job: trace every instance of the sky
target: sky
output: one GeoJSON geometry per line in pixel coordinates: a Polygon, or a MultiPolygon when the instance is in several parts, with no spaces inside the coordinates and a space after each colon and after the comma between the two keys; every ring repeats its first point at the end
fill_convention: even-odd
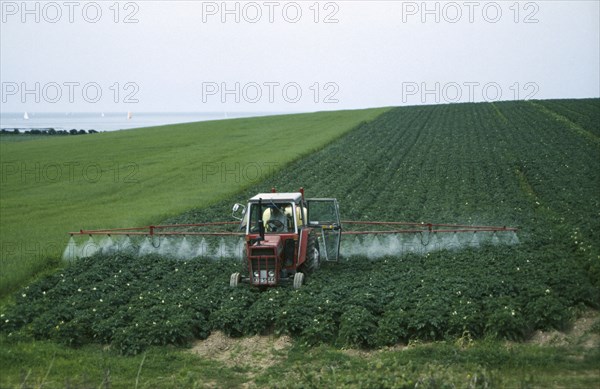
{"type": "Polygon", "coordinates": [[[299,112],[477,101],[600,97],[600,1],[263,1],[0,1],[0,76],[2,87],[1,112],[110,112],[115,111],[154,112],[299,112]]]}

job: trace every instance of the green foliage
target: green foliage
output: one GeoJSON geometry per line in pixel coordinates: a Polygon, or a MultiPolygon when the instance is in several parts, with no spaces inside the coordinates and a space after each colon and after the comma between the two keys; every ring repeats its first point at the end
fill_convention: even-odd
{"type": "Polygon", "coordinates": [[[28,336],[38,339],[51,339],[73,347],[94,343],[109,344],[124,354],[138,354],[153,345],[169,345],[184,346],[194,339],[204,339],[212,330],[220,330],[233,337],[274,332],[290,335],[308,345],[331,344],[347,347],[389,346],[414,340],[439,340],[461,338],[466,332],[473,338],[492,337],[522,341],[534,330],[562,329],[570,320],[569,307],[591,300],[589,285],[579,279],[557,277],[567,292],[561,295],[545,286],[558,276],[551,273],[552,263],[529,256],[531,266],[519,255],[520,247],[490,247],[472,251],[431,253],[429,257],[409,256],[401,260],[388,259],[376,261],[356,258],[336,264],[325,264],[300,291],[285,287],[262,291],[246,286],[230,289],[227,275],[240,270],[240,262],[199,258],[185,262],[157,256],[137,258],[124,255],[102,256],[81,259],[58,273],[41,279],[18,292],[15,297],[16,304],[3,308],[0,332],[12,336],[28,336]],[[486,268],[486,275],[463,277],[470,268],[486,268]],[[502,262],[493,259],[501,255],[507,258],[502,262]]]}
{"type": "Polygon", "coordinates": [[[486,340],[472,342],[467,348],[447,342],[438,342],[395,349],[389,349],[360,353],[348,352],[324,346],[316,347],[292,347],[286,361],[269,369],[267,373],[256,380],[258,387],[271,387],[281,385],[281,377],[286,377],[285,387],[302,388],[310,387],[391,388],[481,388],[560,387],[578,388],[596,387],[599,379],[597,370],[600,354],[592,350],[586,350],[542,347],[525,344],[514,344],[508,347],[502,342],[486,340]]]}
{"type": "Polygon", "coordinates": [[[345,311],[340,318],[338,342],[346,346],[353,347],[368,347],[374,345],[374,335],[377,328],[376,318],[364,307],[351,305],[345,311]]]}
{"type": "Polygon", "coordinates": [[[338,326],[331,312],[318,312],[311,318],[301,332],[302,338],[305,344],[313,346],[323,344],[331,343],[336,337],[338,326]]]}
{"type": "Polygon", "coordinates": [[[590,330],[593,333],[600,335],[600,319],[597,319],[591,327],[590,330]]]}
{"type": "Polygon", "coordinates": [[[554,329],[563,330],[567,329],[568,326],[572,317],[569,307],[568,302],[565,298],[559,297],[552,295],[546,295],[532,300],[526,307],[526,311],[530,314],[533,320],[532,322],[535,327],[544,330],[554,329]]]}
{"type": "MultiPolygon", "coordinates": [[[[27,141],[12,141],[4,134],[0,139],[2,162],[2,186],[0,208],[0,266],[0,296],[15,290],[34,275],[48,268],[56,269],[68,238],[67,232],[89,229],[145,225],[199,206],[205,207],[259,182],[298,158],[324,146],[361,123],[371,120],[388,109],[369,109],[352,111],[286,115],[183,124],[96,134],[92,136],[74,136],[58,137],[23,135],[27,141]],[[269,152],[265,153],[264,141],[269,139],[269,152]],[[22,216],[25,208],[28,216],[22,216]]],[[[226,211],[218,216],[220,220],[229,217],[231,208],[229,203],[226,211]]]]}
{"type": "MultiPolygon", "coordinates": [[[[192,339],[208,337],[212,328],[208,316],[221,312],[223,316],[226,309],[216,310],[228,303],[222,299],[222,290],[229,288],[217,277],[240,265],[224,261],[216,263],[206,259],[200,259],[188,262],[168,260],[156,257],[135,258],[121,255],[111,257],[99,256],[83,259],[57,273],[32,284],[17,294],[12,313],[3,315],[2,332],[11,333],[19,329],[37,339],[52,339],[71,346],[79,346],[90,343],[111,343],[124,354],[137,354],[150,345],[187,345],[192,339]]],[[[227,327],[228,322],[216,321],[220,326],[227,327]]],[[[241,288],[237,294],[244,293],[241,288]]]]}
{"type": "Polygon", "coordinates": [[[153,345],[184,345],[194,338],[205,338],[211,330],[221,330],[232,336],[272,332],[290,335],[308,345],[329,344],[356,347],[390,346],[401,342],[488,338],[524,340],[535,330],[565,329],[578,306],[600,307],[599,280],[592,277],[600,247],[596,238],[600,227],[597,193],[600,186],[597,146],[591,136],[581,136],[580,128],[596,134],[584,117],[597,115],[599,99],[585,102],[573,128],[563,117],[559,120],[538,105],[518,102],[397,108],[381,115],[376,121],[366,123],[319,151],[290,165],[267,180],[209,208],[191,210],[166,222],[191,222],[217,220],[228,214],[231,205],[275,185],[282,192],[304,186],[309,196],[339,198],[344,219],[375,220],[402,220],[519,226],[519,245],[484,243],[479,247],[408,255],[371,260],[349,252],[340,264],[324,264],[299,291],[283,287],[263,292],[248,287],[228,288],[229,273],[239,270],[240,263],[197,259],[186,262],[156,257],[100,256],[84,259],[17,292],[15,305],[3,309],[0,331],[6,334],[56,340],[72,346],[93,343],[111,344],[123,354],[136,354],[153,345]]]}
{"type": "Polygon", "coordinates": [[[250,334],[263,334],[272,330],[275,324],[282,313],[281,311],[286,302],[287,294],[282,292],[278,289],[269,289],[263,292],[264,295],[257,296],[260,292],[253,289],[253,300],[252,309],[246,309],[247,314],[242,315],[243,323],[241,323],[242,331],[239,333],[250,334]]]}
{"type": "Polygon", "coordinates": [[[392,346],[394,345],[408,342],[409,338],[408,324],[410,319],[410,313],[399,307],[390,304],[386,310],[385,314],[381,318],[378,323],[377,330],[375,334],[376,344],[379,346],[392,346]]]}
{"type": "MultiPolygon", "coordinates": [[[[222,300],[219,308],[211,313],[210,322],[212,327],[223,331],[230,336],[240,336],[247,333],[256,331],[257,326],[253,325],[248,326],[249,330],[245,332],[244,320],[245,314],[256,298],[256,293],[246,288],[235,288],[230,293],[226,293],[228,296],[222,300]]],[[[264,329],[264,327],[259,329],[264,329]]]]}
{"type": "Polygon", "coordinates": [[[19,339],[15,336],[7,337],[0,334],[0,365],[2,369],[0,376],[0,387],[5,388],[115,388],[186,388],[201,387],[210,381],[219,387],[238,387],[247,380],[240,372],[208,359],[201,359],[190,353],[182,352],[171,347],[150,347],[140,356],[121,356],[109,347],[93,345],[80,348],[71,348],[49,341],[40,341],[32,342],[25,339],[19,339]]]}
{"type": "Polygon", "coordinates": [[[522,340],[531,332],[531,326],[518,308],[510,304],[511,300],[507,298],[501,298],[491,306],[491,314],[487,315],[487,321],[485,327],[485,332],[496,338],[518,341],[522,340]]]}

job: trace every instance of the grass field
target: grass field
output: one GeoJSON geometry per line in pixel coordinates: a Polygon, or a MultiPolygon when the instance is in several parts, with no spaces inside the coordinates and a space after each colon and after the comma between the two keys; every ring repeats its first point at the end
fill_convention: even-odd
{"type": "Polygon", "coordinates": [[[350,129],[381,114],[385,109],[329,112],[187,124],[78,136],[37,137],[2,135],[0,139],[2,201],[0,207],[0,239],[1,251],[0,296],[17,287],[42,269],[55,268],[68,240],[67,232],[87,229],[145,225],[192,208],[206,206],[262,180],[290,162],[322,147],[350,129]]]}
{"type": "MultiPolygon", "coordinates": [[[[238,386],[248,382],[267,387],[453,387],[593,387],[599,385],[600,291],[599,199],[600,185],[600,99],[400,107],[387,111],[262,180],[241,185],[233,176],[225,176],[224,183],[238,187],[229,195],[223,193],[213,199],[210,207],[200,206],[179,214],[159,211],[151,222],[186,222],[222,220],[234,203],[274,186],[283,191],[305,187],[309,196],[339,198],[343,219],[420,221],[446,223],[507,225],[519,227],[519,245],[483,244],[479,247],[421,255],[389,256],[373,261],[359,254],[340,264],[325,264],[299,292],[283,288],[261,293],[247,288],[229,289],[227,276],[240,264],[203,258],[185,264],[168,258],[135,258],[125,255],[85,258],[20,290],[3,304],[0,326],[4,386],[39,385],[58,388],[68,381],[79,386],[103,386],[109,379],[114,387],[167,387],[238,386]],[[183,347],[218,331],[241,338],[222,345],[197,358],[183,347]],[[270,344],[254,337],[263,333],[284,335],[291,345],[263,352],[270,344]]],[[[211,338],[193,348],[213,344],[211,338]]],[[[123,225],[107,220],[106,227],[123,225]]]]}

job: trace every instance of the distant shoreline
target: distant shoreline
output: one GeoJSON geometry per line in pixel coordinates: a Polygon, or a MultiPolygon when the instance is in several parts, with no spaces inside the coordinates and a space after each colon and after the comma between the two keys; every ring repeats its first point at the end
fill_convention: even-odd
{"type": "Polygon", "coordinates": [[[22,136],[33,135],[54,136],[77,135],[83,135],[94,134],[99,133],[104,131],[98,131],[93,129],[87,130],[81,129],[77,129],[65,130],[61,129],[57,130],[53,128],[2,128],[0,131],[0,135],[7,135],[22,136]]]}
{"type": "Polygon", "coordinates": [[[73,129],[80,130],[94,130],[99,132],[123,130],[177,124],[207,121],[289,114],[293,112],[231,112],[183,113],[137,113],[125,114],[121,112],[113,112],[69,113],[71,114],[30,112],[24,117],[24,113],[12,112],[0,114],[0,129],[11,130],[18,129],[22,131],[41,130],[48,130],[52,129],[69,131],[73,129]]]}

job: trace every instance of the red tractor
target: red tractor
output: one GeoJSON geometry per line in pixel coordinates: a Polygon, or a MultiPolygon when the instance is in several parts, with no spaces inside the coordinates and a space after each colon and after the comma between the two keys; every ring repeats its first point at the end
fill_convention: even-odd
{"type": "Polygon", "coordinates": [[[302,188],[298,193],[261,193],[251,198],[246,207],[237,203],[234,207],[234,214],[241,214],[241,229],[245,230],[246,244],[246,257],[248,269],[248,277],[244,277],[239,273],[232,273],[229,284],[235,288],[242,280],[256,286],[274,286],[284,282],[292,282],[294,288],[298,288],[304,283],[305,275],[318,268],[322,260],[333,261],[338,260],[341,237],[341,225],[337,200],[323,198],[305,199],[302,188]]]}

